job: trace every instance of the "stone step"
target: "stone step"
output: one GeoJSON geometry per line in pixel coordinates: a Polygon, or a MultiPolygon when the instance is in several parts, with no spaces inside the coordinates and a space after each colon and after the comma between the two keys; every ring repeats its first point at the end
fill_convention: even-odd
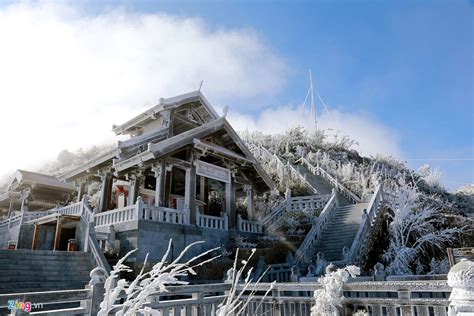
{"type": "Polygon", "coordinates": [[[87,271],[91,265],[72,265],[68,266],[64,265],[53,265],[35,266],[37,265],[32,266],[25,264],[5,264],[0,267],[0,273],[6,273],[9,271],[41,271],[45,272],[52,271],[59,271],[72,272],[87,271]]]}
{"type": "Polygon", "coordinates": [[[91,254],[82,252],[80,255],[75,254],[63,255],[45,255],[41,254],[23,253],[16,253],[13,251],[9,253],[0,253],[0,259],[22,259],[30,261],[32,260],[55,261],[72,261],[84,259],[89,259],[91,254]]]}
{"type": "Polygon", "coordinates": [[[356,204],[352,204],[338,207],[337,210],[342,210],[359,209],[363,209],[368,207],[368,203],[358,203],[356,204]]]}
{"type": "Polygon", "coordinates": [[[15,263],[26,263],[34,265],[44,265],[45,263],[52,264],[66,264],[64,265],[71,264],[88,264],[92,261],[90,257],[83,257],[63,259],[59,258],[47,258],[43,259],[43,258],[32,257],[27,259],[23,258],[18,258],[14,257],[8,258],[0,257],[0,268],[2,264],[15,263]]]}
{"type": "Polygon", "coordinates": [[[80,271],[76,273],[72,274],[66,273],[59,271],[53,272],[49,272],[46,274],[40,274],[36,271],[22,271],[20,275],[12,275],[0,274],[0,283],[5,282],[25,282],[35,280],[35,281],[48,280],[65,280],[63,279],[69,280],[69,279],[73,280],[75,279],[80,280],[84,280],[89,279],[90,271],[80,271]]]}
{"type": "Polygon", "coordinates": [[[83,289],[88,282],[84,281],[56,281],[52,282],[26,282],[10,284],[11,283],[0,284],[0,293],[13,293],[36,292],[59,289],[63,290],[70,289],[83,289]]]}

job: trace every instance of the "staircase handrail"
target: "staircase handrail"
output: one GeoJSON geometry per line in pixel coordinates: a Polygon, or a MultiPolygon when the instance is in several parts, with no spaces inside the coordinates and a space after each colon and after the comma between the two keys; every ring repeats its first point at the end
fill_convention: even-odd
{"type": "Polygon", "coordinates": [[[328,222],[330,218],[333,209],[337,208],[337,193],[334,191],[329,200],[320,215],[312,226],[296,253],[295,264],[298,264],[302,259],[306,257],[307,253],[312,246],[318,242],[320,238],[320,234],[324,227],[328,222]]]}
{"type": "Polygon", "coordinates": [[[354,193],[348,189],[342,184],[334,177],[328,172],[320,166],[315,166],[309,162],[306,158],[303,157],[298,160],[303,164],[307,164],[306,165],[310,171],[314,174],[320,174],[325,178],[333,185],[342,193],[348,197],[353,203],[359,203],[361,202],[361,198],[359,197],[354,193]]]}
{"type": "Polygon", "coordinates": [[[347,257],[347,261],[355,264],[359,263],[362,250],[366,245],[362,240],[368,238],[368,233],[373,224],[373,220],[377,217],[381,202],[383,201],[383,187],[380,183],[376,188],[376,189],[367,207],[367,211],[360,215],[364,217],[361,222],[358,230],[352,244],[347,257]]]}
{"type": "Polygon", "coordinates": [[[286,209],[287,203],[287,199],[282,199],[272,211],[271,213],[264,218],[263,218],[262,222],[265,226],[269,226],[274,224],[283,214],[286,209]]]}
{"type": "Polygon", "coordinates": [[[107,278],[110,274],[111,270],[110,266],[105,257],[100,247],[95,233],[94,212],[90,208],[88,204],[88,197],[86,194],[81,201],[82,204],[81,219],[85,225],[86,235],[85,237],[84,250],[86,253],[89,248],[93,256],[94,260],[98,267],[102,268],[104,271],[107,278]]]}
{"type": "Polygon", "coordinates": [[[249,149],[254,153],[258,152],[258,150],[261,154],[263,151],[266,160],[270,162],[272,161],[276,161],[277,165],[281,165],[284,169],[285,168],[289,169],[291,173],[292,173],[301,179],[302,182],[314,192],[312,193],[318,193],[318,191],[314,187],[292,164],[287,161],[284,160],[277,155],[273,153],[272,153],[267,149],[264,146],[260,145],[249,144],[249,149]]]}

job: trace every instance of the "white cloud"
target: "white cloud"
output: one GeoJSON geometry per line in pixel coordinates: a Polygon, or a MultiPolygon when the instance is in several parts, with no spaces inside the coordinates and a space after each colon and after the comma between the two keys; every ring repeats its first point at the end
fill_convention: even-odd
{"type": "MultiPolygon", "coordinates": [[[[318,126],[323,129],[327,130],[329,137],[336,134],[346,135],[359,143],[352,147],[365,155],[375,155],[379,153],[397,157],[401,157],[398,134],[394,131],[380,123],[375,119],[364,113],[349,113],[336,110],[330,110],[330,112],[324,112],[318,118],[318,126]]],[[[302,111],[299,107],[289,106],[283,106],[262,111],[257,118],[231,111],[229,113],[229,120],[237,130],[257,130],[267,133],[281,133],[289,128],[297,126],[302,126],[308,129],[312,125],[310,121],[310,115],[309,111],[302,111]]]]}
{"type": "MultiPolygon", "coordinates": [[[[72,5],[41,4],[16,4],[0,8],[0,134],[2,138],[2,154],[0,158],[0,174],[19,168],[30,168],[56,156],[61,149],[71,150],[111,141],[115,136],[110,132],[112,124],[120,124],[145,108],[154,104],[161,97],[168,97],[196,89],[200,81],[204,79],[204,93],[213,103],[230,105],[269,96],[283,88],[287,77],[288,66],[263,43],[261,38],[251,29],[211,29],[201,19],[177,17],[165,14],[146,14],[134,13],[121,9],[98,15],[90,15],[72,5]]],[[[397,140],[389,130],[372,120],[360,115],[334,112],[334,120],[322,117],[322,126],[342,130],[359,141],[364,153],[384,152],[397,155],[397,140]]],[[[230,112],[237,129],[258,129],[268,132],[283,131],[286,127],[307,122],[306,116],[288,106],[264,111],[256,118],[243,114],[230,112]]],[[[239,107],[240,113],[246,113],[250,108],[239,107]]]]}
{"type": "Polygon", "coordinates": [[[284,83],[286,68],[284,63],[264,45],[255,32],[247,29],[209,29],[201,19],[176,17],[164,14],[141,14],[120,10],[92,16],[72,6],[53,4],[21,4],[0,8],[0,105],[2,112],[0,119],[0,133],[2,137],[2,154],[0,160],[0,174],[15,168],[29,168],[33,162],[40,162],[57,154],[61,149],[72,149],[102,142],[113,137],[110,131],[112,124],[121,123],[147,106],[151,106],[161,97],[167,97],[197,89],[200,80],[204,80],[204,91],[209,98],[219,102],[263,96],[281,88],[284,83]]]}

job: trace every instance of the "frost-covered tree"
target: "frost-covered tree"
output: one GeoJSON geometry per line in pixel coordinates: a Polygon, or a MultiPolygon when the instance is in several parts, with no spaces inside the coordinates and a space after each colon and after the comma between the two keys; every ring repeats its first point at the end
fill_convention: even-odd
{"type": "Polygon", "coordinates": [[[321,284],[322,288],[314,292],[315,304],[311,310],[311,316],[335,316],[339,315],[338,308],[342,306],[343,294],[343,286],[349,279],[351,276],[353,278],[360,274],[360,269],[357,267],[353,265],[328,273],[317,280],[321,284]]]}
{"type": "Polygon", "coordinates": [[[383,256],[388,265],[386,269],[387,273],[396,275],[405,274],[421,273],[424,268],[423,258],[428,258],[445,250],[446,245],[453,243],[464,230],[464,227],[453,227],[445,225],[445,218],[438,207],[432,203],[420,199],[420,193],[415,186],[403,182],[398,189],[392,196],[391,207],[394,211],[392,216],[392,221],[389,228],[389,235],[390,241],[389,246],[383,256]]]}

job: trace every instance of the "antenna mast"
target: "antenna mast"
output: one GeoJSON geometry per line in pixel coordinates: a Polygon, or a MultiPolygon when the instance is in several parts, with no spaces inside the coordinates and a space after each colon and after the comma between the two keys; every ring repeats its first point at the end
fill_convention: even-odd
{"type": "Polygon", "coordinates": [[[311,126],[314,121],[314,126],[316,132],[317,129],[317,111],[314,100],[314,90],[313,85],[312,74],[311,69],[309,69],[310,87],[311,103],[311,107],[310,126],[311,126]]]}

